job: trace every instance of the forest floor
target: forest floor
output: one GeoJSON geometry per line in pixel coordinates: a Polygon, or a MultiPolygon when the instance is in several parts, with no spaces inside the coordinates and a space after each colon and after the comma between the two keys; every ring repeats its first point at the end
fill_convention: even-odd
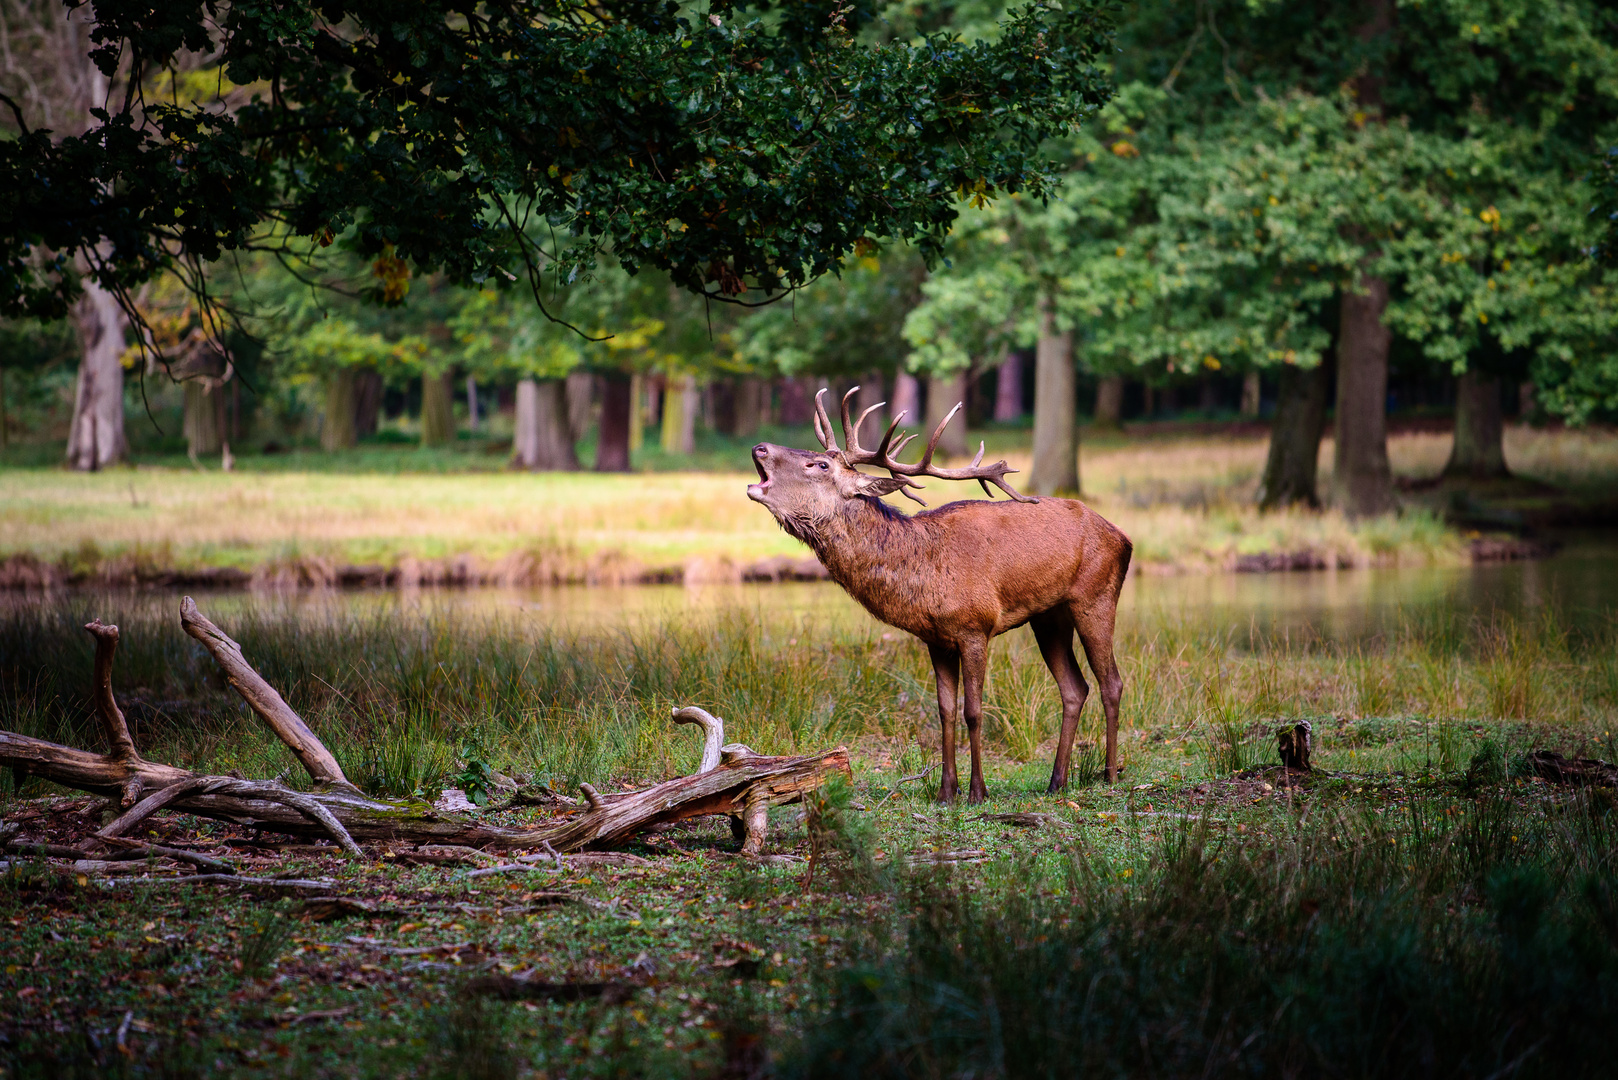
{"type": "MultiPolygon", "coordinates": [[[[1036,649],[1018,633],[995,647],[986,709],[988,803],[939,807],[929,672],[920,646],[869,627],[809,626],[740,611],[592,634],[447,611],[288,617],[268,600],[242,609],[225,626],[364,787],[380,793],[434,792],[480,763],[528,785],[630,787],[693,770],[697,740],[667,723],[671,703],[700,703],[726,718],[731,736],[769,754],[851,745],[854,783],[817,801],[812,823],[797,805],[773,810],[765,862],[739,859],[724,820],[694,821],[629,846],[629,863],[581,859],[483,875],[492,857],[430,867],[404,846],[370,845],[363,858],[179,815],[154,818],[142,837],[227,860],[250,885],[172,883],[182,871],[154,860],[104,878],[25,849],[81,840],[110,812],[102,801],[0,778],[0,819],[19,827],[0,879],[0,1076],[601,1077],[1244,1075],[1293,1067],[1320,1074],[1598,1076],[1618,1048],[1617,806],[1609,789],[1565,789],[1534,776],[1529,748],[1613,757],[1618,705],[1618,627],[1525,622],[1465,608],[1363,639],[1263,638],[1175,616],[1133,623],[1117,647],[1125,678],[1122,782],[1108,787],[1099,775],[1097,702],[1087,708],[1070,789],[1044,793],[1058,707],[1036,649]],[[1276,730],[1311,723],[1317,772],[1292,783],[1276,762],[1276,730]]],[[[203,770],[273,777],[294,761],[251,720],[157,595],[84,593],[0,610],[0,728],[92,748],[90,614],[123,626],[114,684],[143,756],[203,770]]],[[[486,815],[513,824],[551,811],[524,809],[486,815]]]]}
{"type": "MultiPolygon", "coordinates": [[[[634,583],[641,581],[703,583],[812,576],[820,572],[807,551],[782,533],[763,509],[746,500],[746,445],[713,436],[688,460],[648,451],[635,474],[515,473],[503,469],[498,441],[468,441],[466,450],[425,450],[393,443],[370,444],[347,454],[300,450],[239,455],[233,473],[161,457],[97,474],[69,474],[56,467],[15,465],[0,470],[0,577],[11,586],[52,583],[245,585],[634,583]]],[[[1510,428],[1507,460],[1527,484],[1472,500],[1467,492],[1431,485],[1448,453],[1449,435],[1416,431],[1391,436],[1388,448],[1409,507],[1397,517],[1353,524],[1333,510],[1260,515],[1252,505],[1267,446],[1263,428],[1251,425],[1154,425],[1085,439],[1081,465],[1085,499],[1135,539],[1135,567],[1149,573],[1464,562],[1478,553],[1475,530],[1511,530],[1559,508],[1609,500],[1618,473],[1618,441],[1610,433],[1510,428]]],[[[1026,473],[1028,459],[1026,429],[973,432],[1026,473]]],[[[790,445],[814,445],[807,429],[764,432],[764,437],[790,445]]],[[[973,497],[977,490],[932,483],[931,502],[973,497]]],[[[1321,490],[1329,490],[1332,447],[1328,439],[1321,448],[1321,490]]]]}

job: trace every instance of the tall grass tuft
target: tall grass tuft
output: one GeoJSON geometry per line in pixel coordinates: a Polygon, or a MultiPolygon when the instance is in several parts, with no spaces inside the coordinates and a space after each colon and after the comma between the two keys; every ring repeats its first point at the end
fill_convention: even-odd
{"type": "Polygon", "coordinates": [[[1007,862],[1000,873],[1018,886],[1000,891],[937,871],[905,880],[892,921],[870,927],[851,962],[826,977],[822,1010],[789,1056],[785,1076],[916,1080],[951,1077],[1342,1075],[1347,1076],[1591,1076],[1604,1074],[1618,1048],[1618,876],[1606,855],[1617,816],[1609,803],[1584,798],[1552,817],[1500,796],[1471,802],[1417,801],[1393,815],[1317,809],[1300,822],[1278,813],[1267,836],[1243,835],[1193,821],[1118,856],[1076,848],[1059,860],[1007,862]]]}

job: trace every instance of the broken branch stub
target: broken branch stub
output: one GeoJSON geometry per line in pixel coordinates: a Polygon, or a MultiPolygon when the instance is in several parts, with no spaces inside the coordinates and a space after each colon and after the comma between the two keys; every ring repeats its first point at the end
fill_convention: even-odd
{"type": "Polygon", "coordinates": [[[677,724],[695,724],[702,728],[704,735],[704,747],[699,771],[705,772],[717,767],[720,762],[721,748],[724,741],[724,725],[723,720],[696,706],[686,706],[672,711],[672,721],[677,724]]]}

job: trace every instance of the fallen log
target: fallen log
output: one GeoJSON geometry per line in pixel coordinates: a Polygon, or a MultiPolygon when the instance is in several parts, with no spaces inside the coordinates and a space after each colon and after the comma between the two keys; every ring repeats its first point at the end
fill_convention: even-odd
{"type": "Polygon", "coordinates": [[[536,828],[512,829],[483,824],[463,814],[441,811],[422,801],[373,799],[354,787],[318,737],[246,660],[239,645],[199,612],[189,596],[181,605],[182,626],[207,647],[245,702],[301,761],[316,788],[299,792],[277,782],[203,775],[142,758],[136,750],[111,689],[112,662],[119,628],[94,622],[85,627],[97,641],[96,706],[110,751],[101,754],[0,730],[0,764],[72,788],[116,799],[126,812],[90,839],[107,846],[157,812],[181,812],[299,837],[331,837],[349,856],[363,856],[357,841],[488,848],[545,848],[551,855],[618,846],[648,828],[701,816],[728,815],[742,823],[744,855],[762,852],[769,806],[797,801],[837,772],[850,773],[849,754],[843,746],[820,754],[784,757],[758,755],[739,743],[721,747],[723,722],[694,706],[674,711],[674,722],[699,724],[705,735],[704,764],[717,758],[717,766],[634,792],[599,795],[588,784],[580,784],[590,808],[561,821],[536,828]]]}

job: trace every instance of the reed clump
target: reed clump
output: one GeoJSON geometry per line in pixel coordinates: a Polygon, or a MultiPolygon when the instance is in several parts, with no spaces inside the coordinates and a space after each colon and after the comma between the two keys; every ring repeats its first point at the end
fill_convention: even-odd
{"type": "MultiPolygon", "coordinates": [[[[934,753],[938,737],[928,662],[920,645],[874,625],[777,619],[741,606],[647,621],[613,630],[566,629],[518,617],[403,602],[305,610],[271,599],[235,603],[220,619],[261,672],[316,729],[350,774],[381,794],[424,793],[464,766],[464,748],[474,742],[494,769],[559,786],[608,779],[648,781],[694,769],[699,747],[668,724],[671,709],[696,702],[726,719],[728,736],[764,752],[791,753],[874,737],[934,753]]],[[[1138,780],[1223,776],[1274,757],[1273,731],[1306,719],[1314,726],[1317,763],[1335,769],[1459,773],[1482,738],[1495,738],[1519,754],[1530,739],[1576,752],[1612,731],[1618,712],[1618,635],[1610,624],[1573,632],[1548,615],[1529,622],[1465,613],[1407,621],[1388,633],[1338,641],[1238,631],[1220,622],[1144,612],[1121,628],[1117,653],[1125,679],[1122,718],[1125,762],[1138,780]]],[[[294,762],[233,695],[204,651],[180,631],[172,599],[146,594],[77,594],[0,608],[0,727],[75,745],[99,745],[90,705],[91,643],[80,627],[94,616],[123,624],[115,684],[138,743],[151,757],[209,771],[300,776],[294,762]]],[[[993,649],[985,707],[989,751],[1002,763],[1035,771],[1047,765],[1060,721],[1060,700],[1029,635],[1012,633],[993,649]]],[[[1081,721],[1080,749],[1102,735],[1099,702],[1090,702],[1081,721]]]]}
{"type": "Polygon", "coordinates": [[[784,1075],[807,1078],[1051,1077],[1081,1075],[1228,1076],[1595,1076],[1607,1069],[1618,1046],[1614,981],[1618,974],[1618,878],[1607,854],[1618,837],[1618,811],[1600,795],[1526,805],[1493,791],[1472,801],[1422,798],[1382,813],[1320,806],[1303,815],[1278,813],[1265,826],[1240,833],[1209,820],[1182,822],[1110,856],[1079,843],[1057,858],[1007,863],[980,878],[929,872],[907,878],[891,906],[892,918],[869,927],[851,962],[823,980],[820,1013],[807,1024],[784,1075]]]}

